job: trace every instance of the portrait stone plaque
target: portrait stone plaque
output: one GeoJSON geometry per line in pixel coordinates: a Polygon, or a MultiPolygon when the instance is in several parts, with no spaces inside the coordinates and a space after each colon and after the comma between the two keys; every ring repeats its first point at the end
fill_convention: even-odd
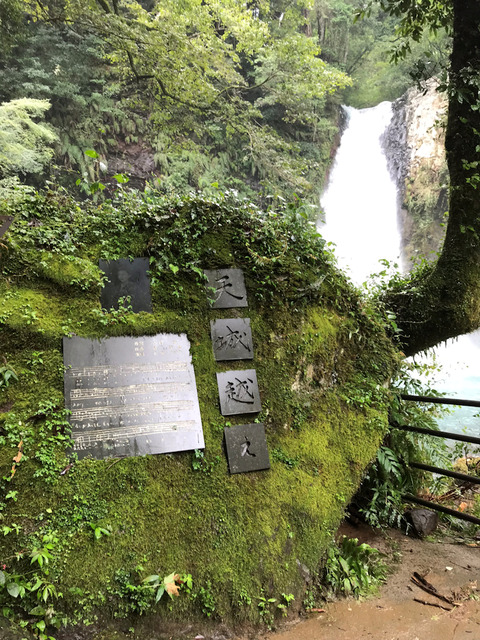
{"type": "Polygon", "coordinates": [[[131,456],[162,453],[205,448],[194,373],[189,350],[190,344],[185,334],[159,334],[146,337],[114,337],[101,340],[93,340],[76,337],[63,339],[65,373],[64,382],[66,407],[71,411],[70,419],[75,451],[81,459],[88,455],[101,459],[110,456],[131,456]]]}
{"type": "Polygon", "coordinates": [[[218,361],[253,359],[253,347],[252,334],[250,324],[250,319],[237,318],[235,319],[222,319],[211,321],[211,336],[215,360],[218,361]]]}
{"type": "Polygon", "coordinates": [[[141,311],[152,312],[150,288],[150,284],[147,272],[149,263],[148,258],[137,258],[132,261],[125,259],[114,260],[110,261],[100,260],[99,267],[108,278],[101,293],[101,305],[103,309],[118,309],[120,305],[127,308],[131,305],[133,312],[137,313],[141,311]]]}
{"type": "Polygon", "coordinates": [[[256,413],[261,411],[261,404],[256,373],[254,369],[248,370],[232,371],[217,373],[217,381],[219,393],[221,413],[225,416],[239,414],[256,413]]]}
{"type": "Polygon", "coordinates": [[[14,217],[12,216],[11,216],[4,215],[0,216],[0,238],[4,235],[10,226],[14,219],[14,217]]]}
{"type": "Polygon", "coordinates": [[[262,470],[270,469],[270,464],[264,426],[263,423],[255,423],[224,428],[225,441],[229,468],[231,474],[262,470]]]}
{"type": "Polygon", "coordinates": [[[211,308],[225,308],[248,307],[247,297],[243,273],[241,269],[219,269],[215,270],[205,270],[204,272],[208,280],[207,289],[208,299],[213,300],[210,304],[211,308]]]}

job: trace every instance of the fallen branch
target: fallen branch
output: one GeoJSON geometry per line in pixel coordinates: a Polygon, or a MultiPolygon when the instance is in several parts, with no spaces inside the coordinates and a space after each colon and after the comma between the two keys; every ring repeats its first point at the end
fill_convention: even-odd
{"type": "Polygon", "coordinates": [[[430,602],[417,598],[412,599],[416,602],[426,605],[440,608],[447,611],[452,611],[453,609],[442,605],[438,603],[430,602]]]}
{"type": "Polygon", "coordinates": [[[125,459],[126,456],[122,456],[113,461],[106,469],[108,471],[110,468],[121,460],[125,459]]]}
{"type": "Polygon", "coordinates": [[[461,603],[457,603],[451,598],[449,598],[439,593],[435,587],[416,572],[414,572],[411,581],[417,586],[426,592],[453,606],[461,606],[461,603]]]}

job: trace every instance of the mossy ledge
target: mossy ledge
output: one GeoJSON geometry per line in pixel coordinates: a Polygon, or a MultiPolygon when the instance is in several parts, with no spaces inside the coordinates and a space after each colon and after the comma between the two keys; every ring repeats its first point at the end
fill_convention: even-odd
{"type": "MultiPolygon", "coordinates": [[[[28,619],[59,639],[69,637],[71,625],[84,625],[81,637],[102,640],[125,637],[129,628],[143,629],[138,638],[158,638],[171,624],[195,622],[195,630],[219,620],[231,626],[263,622],[258,598],[276,598],[279,604],[284,594],[294,594],[297,609],[302,604],[308,575],[311,589],[321,571],[323,556],[369,461],[373,458],[387,426],[387,383],[397,363],[396,353],[380,321],[335,266],[331,256],[300,206],[265,212],[231,194],[180,198],[123,190],[112,202],[78,204],[60,191],[17,197],[1,211],[16,217],[0,248],[0,355],[19,379],[0,386],[0,452],[2,548],[0,560],[8,579],[27,584],[31,570],[52,587],[41,612],[37,596],[45,587],[14,597],[0,585],[0,603],[11,620],[28,619]],[[120,335],[151,335],[162,332],[186,333],[191,344],[206,444],[203,458],[192,452],[101,461],[85,459],[70,466],[63,399],[62,335],[103,338],[120,335]],[[270,471],[230,476],[223,448],[223,428],[246,419],[225,419],[219,412],[215,371],[242,367],[242,363],[214,363],[210,335],[210,319],[233,314],[251,318],[255,349],[254,365],[259,380],[271,467],[270,471]],[[99,301],[101,278],[97,260],[142,255],[150,258],[153,314],[102,313],[99,301]],[[210,311],[201,269],[231,266],[244,269],[249,301],[249,309],[210,311]],[[182,588],[178,598],[155,601],[153,591],[140,583],[148,575],[166,576],[172,572],[193,575],[193,589],[182,588]],[[33,560],[33,550],[45,547],[45,534],[53,539],[47,572],[33,560]],[[22,441],[23,458],[12,463],[22,441]],[[109,532],[96,539],[94,528],[109,532]],[[68,628],[57,632],[49,623],[68,628]]],[[[272,604],[272,615],[283,612],[272,604]]]]}

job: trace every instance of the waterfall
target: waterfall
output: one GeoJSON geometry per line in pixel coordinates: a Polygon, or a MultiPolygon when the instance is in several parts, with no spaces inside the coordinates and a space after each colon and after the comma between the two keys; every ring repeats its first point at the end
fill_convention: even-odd
{"type": "Polygon", "coordinates": [[[325,222],[319,221],[317,225],[318,230],[326,240],[334,243],[337,247],[336,255],[341,269],[350,270],[349,275],[356,284],[362,283],[370,273],[380,270],[379,260],[398,261],[400,256],[400,237],[397,221],[397,195],[396,185],[390,175],[381,141],[381,137],[393,116],[391,102],[383,102],[374,108],[358,110],[351,107],[344,107],[347,118],[347,126],[342,136],[327,188],[321,199],[321,206],[325,214],[325,222]]]}
{"type": "MultiPolygon", "coordinates": [[[[327,241],[335,243],[339,266],[348,272],[354,283],[358,285],[365,281],[368,275],[379,270],[379,259],[401,262],[401,239],[397,221],[397,188],[389,172],[381,138],[392,117],[392,103],[384,102],[373,108],[358,110],[351,107],[344,107],[347,118],[347,126],[342,136],[327,188],[321,198],[321,206],[325,215],[325,220],[319,219],[317,229],[327,241]]],[[[472,334],[464,335],[435,348],[435,361],[442,368],[433,387],[449,395],[471,399],[480,399],[480,375],[474,374],[480,363],[480,330],[472,334]]],[[[474,417],[479,409],[460,408],[447,418],[443,428],[461,432],[464,426],[471,435],[480,436],[479,420],[474,417]]],[[[416,360],[430,361],[429,356],[419,355],[416,360]]]]}

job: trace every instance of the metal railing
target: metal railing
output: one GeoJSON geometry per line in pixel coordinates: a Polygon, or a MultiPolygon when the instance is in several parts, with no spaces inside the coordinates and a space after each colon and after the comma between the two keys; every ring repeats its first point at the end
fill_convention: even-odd
{"type": "MultiPolygon", "coordinates": [[[[392,428],[443,438],[480,445],[480,438],[466,435],[449,432],[418,427],[411,425],[402,425],[395,423],[389,423],[392,428]]],[[[437,511],[445,513],[456,518],[471,522],[480,525],[480,518],[419,498],[409,494],[404,494],[403,499],[437,511]]],[[[468,400],[453,398],[422,396],[406,394],[401,394],[401,399],[406,401],[434,403],[473,407],[480,407],[480,401],[468,400]]],[[[480,484],[480,477],[470,475],[416,462],[411,462],[407,466],[450,477],[474,484],[480,484]]]]}

